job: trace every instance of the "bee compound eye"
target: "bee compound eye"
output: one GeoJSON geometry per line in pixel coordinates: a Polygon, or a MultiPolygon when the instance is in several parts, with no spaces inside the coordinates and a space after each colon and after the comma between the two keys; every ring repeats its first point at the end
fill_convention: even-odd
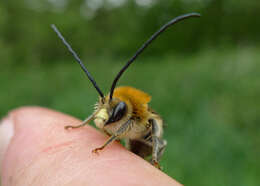
{"type": "Polygon", "coordinates": [[[106,124],[112,123],[120,120],[125,114],[127,110],[127,106],[125,102],[120,102],[113,108],[112,113],[109,119],[106,124]]]}

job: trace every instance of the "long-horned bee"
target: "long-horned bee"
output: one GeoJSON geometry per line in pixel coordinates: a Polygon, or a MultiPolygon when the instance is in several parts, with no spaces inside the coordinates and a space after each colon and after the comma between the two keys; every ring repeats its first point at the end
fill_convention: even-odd
{"type": "Polygon", "coordinates": [[[145,158],[151,155],[151,162],[154,166],[159,167],[159,161],[165,149],[167,142],[162,138],[163,132],[163,121],[159,115],[149,107],[148,103],[151,99],[151,96],[140,90],[127,86],[115,88],[119,79],[123,73],[145,48],[164,31],[169,27],[182,20],[192,17],[198,17],[201,15],[197,13],[191,13],[176,17],[164,25],[148,39],[119,72],[113,82],[109,94],[105,96],[93,78],[76,53],[67,42],[65,39],[53,24],[52,27],[59,37],[67,47],[68,49],[73,55],[99,94],[99,100],[95,107],[94,112],[78,126],[66,126],[65,129],[74,128],[79,128],[84,126],[93,120],[97,127],[110,136],[106,142],[101,146],[93,150],[95,153],[105,148],[109,144],[115,140],[121,139],[125,139],[127,148],[134,153],[144,158],[145,158]]]}

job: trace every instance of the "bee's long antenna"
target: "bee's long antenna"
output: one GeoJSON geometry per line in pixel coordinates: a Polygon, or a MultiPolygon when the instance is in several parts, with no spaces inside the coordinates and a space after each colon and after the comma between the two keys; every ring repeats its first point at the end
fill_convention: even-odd
{"type": "Polygon", "coordinates": [[[65,39],[54,24],[51,25],[51,26],[55,32],[56,32],[58,36],[66,46],[68,49],[72,54],[76,60],[80,65],[82,69],[88,77],[91,82],[101,97],[102,98],[104,98],[104,95],[98,86],[94,79],[91,75],[90,73],[84,65],[78,56],[76,52],[72,49],[70,45],[65,39]]]}
{"type": "Polygon", "coordinates": [[[134,55],[127,63],[119,72],[115,78],[112,84],[110,92],[110,102],[112,99],[114,90],[117,83],[119,79],[123,73],[130,65],[143,51],[150,43],[154,40],[163,32],[169,27],[180,21],[190,17],[200,17],[200,14],[196,13],[189,13],[191,14],[187,14],[179,16],[173,19],[164,25],[148,39],[137,51],[134,55]]]}

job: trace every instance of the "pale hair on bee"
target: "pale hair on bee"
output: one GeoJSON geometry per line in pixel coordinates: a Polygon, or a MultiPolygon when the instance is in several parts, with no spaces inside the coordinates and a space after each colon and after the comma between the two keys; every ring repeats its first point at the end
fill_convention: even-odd
{"type": "Polygon", "coordinates": [[[129,150],[143,158],[151,157],[151,163],[158,168],[160,168],[159,163],[165,149],[167,142],[163,138],[163,120],[157,113],[150,108],[148,104],[151,100],[151,96],[142,91],[129,86],[124,86],[115,88],[118,81],[122,74],[147,46],[163,32],[168,28],[178,22],[191,17],[200,17],[200,14],[196,13],[191,13],[176,17],[164,25],[147,40],[138,50],[134,55],[118,73],[113,82],[109,93],[105,96],[93,78],[76,53],[58,30],[55,25],[51,25],[54,30],[75,58],[99,94],[99,100],[94,109],[94,112],[79,125],[75,126],[66,126],[65,129],[70,129],[83,127],[93,120],[96,126],[110,136],[106,142],[102,146],[95,148],[92,152],[96,153],[104,148],[113,141],[120,139],[124,139],[126,142],[126,146],[129,150]]]}

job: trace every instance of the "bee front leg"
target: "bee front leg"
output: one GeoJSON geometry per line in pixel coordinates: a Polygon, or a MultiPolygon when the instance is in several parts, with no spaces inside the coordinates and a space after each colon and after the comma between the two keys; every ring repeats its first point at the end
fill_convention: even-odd
{"type": "Polygon", "coordinates": [[[92,120],[93,120],[95,116],[98,111],[99,110],[96,111],[82,122],[81,124],[74,126],[69,125],[64,127],[65,129],[69,129],[80,128],[86,125],[92,120]]]}
{"type": "Polygon", "coordinates": [[[156,120],[152,119],[151,118],[152,130],[152,164],[158,168],[160,168],[159,163],[159,161],[165,149],[167,143],[166,140],[161,139],[160,134],[160,129],[156,120]]]}
{"type": "Polygon", "coordinates": [[[125,133],[129,130],[132,122],[133,121],[129,120],[121,126],[116,132],[116,133],[111,136],[102,146],[97,148],[91,151],[94,153],[98,153],[98,151],[102,150],[109,144],[115,140],[120,136],[125,133]]]}

